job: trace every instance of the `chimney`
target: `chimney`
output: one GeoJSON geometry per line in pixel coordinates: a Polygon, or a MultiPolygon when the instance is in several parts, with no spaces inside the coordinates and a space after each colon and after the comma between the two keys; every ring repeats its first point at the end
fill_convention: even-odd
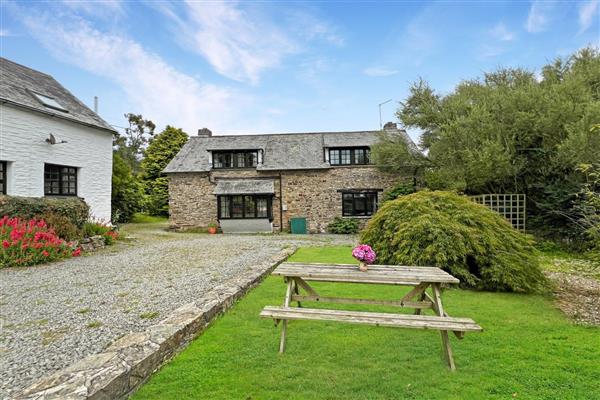
{"type": "Polygon", "coordinates": [[[212,131],[207,128],[203,128],[198,130],[198,136],[203,137],[211,137],[212,135],[212,131]]]}
{"type": "Polygon", "coordinates": [[[388,122],[384,125],[384,129],[387,130],[396,130],[397,128],[397,124],[393,122],[388,122]]]}
{"type": "Polygon", "coordinates": [[[98,96],[94,96],[94,111],[97,115],[98,111],[98,96]]]}

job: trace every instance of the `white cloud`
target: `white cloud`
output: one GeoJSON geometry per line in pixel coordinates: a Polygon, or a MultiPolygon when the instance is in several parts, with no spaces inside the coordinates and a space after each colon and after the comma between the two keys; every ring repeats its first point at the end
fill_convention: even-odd
{"type": "Polygon", "coordinates": [[[376,66],[372,66],[367,68],[363,70],[363,73],[368,76],[375,77],[385,77],[395,75],[399,73],[399,71],[397,70],[382,66],[380,67],[376,66]]]}
{"type": "Polygon", "coordinates": [[[585,32],[591,25],[593,21],[595,16],[599,13],[600,2],[597,0],[592,0],[585,2],[581,3],[579,9],[579,20],[580,32],[585,32]]]}
{"type": "Polygon", "coordinates": [[[345,38],[338,32],[338,28],[329,22],[322,19],[306,11],[300,10],[295,10],[290,12],[286,23],[294,33],[300,37],[310,41],[315,40],[322,40],[336,46],[345,46],[345,38]]]}
{"type": "Polygon", "coordinates": [[[0,37],[6,37],[11,36],[11,32],[10,34],[9,30],[5,29],[0,29],[0,37]]]}
{"type": "Polygon", "coordinates": [[[31,34],[43,44],[53,56],[64,62],[75,65],[94,74],[105,77],[119,85],[136,111],[150,118],[159,125],[170,124],[181,127],[192,135],[200,125],[218,129],[231,126],[236,115],[235,110],[244,101],[243,97],[229,89],[209,84],[202,84],[196,79],[177,70],[165,62],[161,57],[148,51],[131,39],[113,34],[106,34],[92,28],[87,21],[75,17],[60,19],[47,15],[35,15],[28,11],[27,15],[23,15],[23,19],[31,34]]]}
{"type": "Polygon", "coordinates": [[[174,23],[173,29],[184,49],[190,50],[203,56],[217,73],[237,81],[257,84],[264,73],[281,65],[288,56],[304,53],[311,53],[313,49],[309,45],[319,42],[342,47],[345,42],[337,27],[307,10],[301,9],[286,9],[268,8],[254,2],[200,2],[191,0],[183,2],[153,2],[147,3],[174,23]]]}
{"type": "Polygon", "coordinates": [[[527,31],[533,33],[545,31],[552,19],[552,13],[555,7],[555,3],[550,2],[541,0],[537,0],[532,2],[525,27],[527,31]]]}
{"type": "Polygon", "coordinates": [[[91,15],[105,18],[108,17],[113,17],[116,15],[122,15],[124,10],[123,9],[121,0],[102,0],[94,1],[72,0],[62,0],[62,4],[73,11],[82,12],[91,15]]]}
{"type": "Polygon", "coordinates": [[[500,22],[489,31],[490,35],[494,38],[501,41],[512,41],[516,38],[516,34],[513,32],[508,30],[504,23],[500,22]]]}
{"type": "Polygon", "coordinates": [[[244,82],[257,83],[261,75],[264,71],[279,65],[284,57],[297,51],[297,46],[283,31],[258,12],[242,8],[236,3],[198,2],[186,1],[183,17],[178,14],[175,9],[166,4],[161,7],[161,11],[177,23],[177,29],[180,33],[180,37],[186,46],[190,45],[194,51],[204,56],[217,72],[229,78],[244,82]]]}

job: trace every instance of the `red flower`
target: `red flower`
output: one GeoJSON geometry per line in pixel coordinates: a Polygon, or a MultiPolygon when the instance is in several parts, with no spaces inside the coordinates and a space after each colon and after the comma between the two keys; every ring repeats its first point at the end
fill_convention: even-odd
{"type": "Polygon", "coordinates": [[[72,256],[75,257],[80,256],[81,252],[81,248],[77,248],[77,249],[73,251],[72,256]]]}
{"type": "Polygon", "coordinates": [[[6,248],[10,247],[10,242],[9,244],[8,240],[4,240],[2,243],[3,247],[6,248]]]}
{"type": "Polygon", "coordinates": [[[42,253],[43,256],[48,257],[49,255],[49,254],[45,249],[42,253]]]}

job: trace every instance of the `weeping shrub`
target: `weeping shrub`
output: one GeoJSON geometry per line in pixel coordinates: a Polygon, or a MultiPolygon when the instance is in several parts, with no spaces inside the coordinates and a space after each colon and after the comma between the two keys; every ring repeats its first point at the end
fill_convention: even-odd
{"type": "Polygon", "coordinates": [[[532,239],[516,230],[499,214],[454,193],[438,191],[424,191],[404,196],[385,203],[372,218],[361,235],[361,243],[370,244],[377,254],[377,262],[383,264],[434,266],[440,267],[460,279],[463,286],[472,288],[496,291],[535,292],[543,289],[546,281],[539,266],[532,239]]]}

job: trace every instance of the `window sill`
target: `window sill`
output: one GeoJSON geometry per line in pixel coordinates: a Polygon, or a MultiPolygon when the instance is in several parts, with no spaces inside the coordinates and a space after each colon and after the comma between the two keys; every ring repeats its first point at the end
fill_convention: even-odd
{"type": "Polygon", "coordinates": [[[347,168],[366,167],[376,167],[376,165],[374,164],[347,164],[343,165],[333,164],[329,164],[331,168],[347,168]]]}
{"type": "Polygon", "coordinates": [[[347,219],[369,219],[373,217],[372,215],[370,216],[342,216],[342,218],[347,219]]]}

